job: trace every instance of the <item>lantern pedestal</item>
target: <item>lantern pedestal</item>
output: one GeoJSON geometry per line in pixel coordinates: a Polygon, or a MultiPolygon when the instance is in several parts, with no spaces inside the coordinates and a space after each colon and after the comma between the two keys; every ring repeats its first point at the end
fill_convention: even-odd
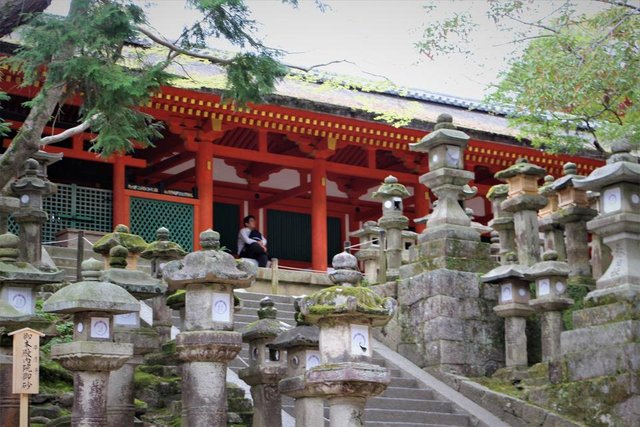
{"type": "Polygon", "coordinates": [[[182,418],[184,426],[205,427],[222,427],[227,425],[226,396],[226,372],[228,362],[234,359],[242,347],[242,337],[240,333],[231,331],[189,331],[180,333],[176,338],[176,347],[178,358],[184,362],[182,366],[182,391],[183,399],[182,418]]]}
{"type": "Polygon", "coordinates": [[[57,345],[52,348],[51,358],[59,363],[65,368],[74,373],[74,395],[72,425],[77,426],[87,426],[105,427],[109,425],[107,421],[107,393],[110,372],[123,366],[127,360],[133,356],[133,345],[121,343],[89,341],[77,341],[57,345]]]}

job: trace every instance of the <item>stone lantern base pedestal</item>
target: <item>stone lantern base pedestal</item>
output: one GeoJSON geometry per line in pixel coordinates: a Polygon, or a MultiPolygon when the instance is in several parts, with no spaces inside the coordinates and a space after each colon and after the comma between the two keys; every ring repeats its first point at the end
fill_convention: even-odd
{"type": "Polygon", "coordinates": [[[528,368],[526,326],[526,318],[530,316],[534,313],[534,309],[525,304],[517,303],[510,303],[496,306],[493,310],[499,316],[504,318],[506,367],[514,369],[514,373],[519,372],[528,368]]]}
{"type": "Polygon", "coordinates": [[[108,426],[107,417],[107,394],[110,371],[118,369],[133,356],[133,345],[122,343],[89,341],[78,341],[56,345],[52,349],[51,357],[65,368],[74,373],[74,398],[72,414],[72,425],[86,427],[92,426],[99,427],[104,427],[108,426]]]}
{"type": "Polygon", "coordinates": [[[190,331],[180,333],[176,338],[176,348],[179,359],[184,361],[182,368],[182,395],[183,399],[182,418],[182,425],[193,427],[222,427],[227,425],[226,392],[226,371],[228,362],[237,356],[242,347],[242,335],[236,332],[228,331],[190,331]]]}
{"type": "Polygon", "coordinates": [[[560,342],[560,337],[563,330],[563,326],[562,311],[574,304],[573,300],[569,298],[562,298],[555,297],[551,298],[540,298],[532,300],[528,304],[540,313],[542,357],[544,363],[561,355],[560,342]]]}
{"type": "Polygon", "coordinates": [[[279,383],[279,388],[280,392],[295,399],[295,411],[296,427],[324,427],[324,400],[322,396],[318,396],[314,394],[318,391],[306,383],[305,376],[301,375],[300,376],[284,378],[279,383]]]}
{"type": "Polygon", "coordinates": [[[369,397],[381,394],[391,381],[389,370],[380,366],[363,363],[355,363],[347,362],[332,364],[320,365],[309,370],[305,375],[306,382],[315,395],[322,396],[328,399],[330,410],[330,426],[335,427],[362,427],[364,423],[364,412],[366,401],[369,397]]]}

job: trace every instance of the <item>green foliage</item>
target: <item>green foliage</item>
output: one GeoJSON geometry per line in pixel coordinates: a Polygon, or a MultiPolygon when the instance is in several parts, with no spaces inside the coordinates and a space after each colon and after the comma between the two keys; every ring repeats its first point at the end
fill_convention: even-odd
{"type": "MultiPolygon", "coordinates": [[[[243,0],[187,0],[187,4],[202,13],[201,19],[185,29],[176,43],[162,42],[162,36],[150,37],[145,32],[146,17],[143,9],[133,0],[106,1],[94,0],[72,0],[69,14],[66,18],[42,14],[35,17],[21,29],[21,46],[13,57],[3,59],[2,63],[23,74],[23,87],[41,83],[41,91],[25,105],[40,114],[50,115],[49,110],[44,108],[50,89],[64,87],[64,97],[81,96],[80,121],[89,122],[91,131],[97,135],[93,142],[93,150],[106,156],[116,152],[131,151],[135,145],[150,145],[154,139],[160,137],[160,124],[139,110],[161,86],[170,82],[171,77],[165,70],[179,55],[195,53],[227,69],[226,96],[241,104],[251,101],[260,101],[286,73],[286,68],[278,62],[279,51],[267,47],[254,37],[256,26],[243,0]],[[224,38],[238,46],[249,49],[230,58],[218,57],[190,49],[202,49],[211,37],[224,38]],[[131,41],[142,37],[149,38],[171,51],[163,58],[148,56],[145,48],[129,46],[131,41]]],[[[0,132],[8,130],[7,123],[0,123],[0,132]]],[[[65,99],[58,99],[61,106],[65,99]]]]}
{"type": "MultiPolygon", "coordinates": [[[[506,0],[501,2],[488,1],[487,14],[502,31],[509,32],[507,43],[527,47],[509,64],[510,68],[500,76],[501,81],[486,101],[510,106],[513,110],[509,117],[510,124],[519,130],[519,137],[530,139],[533,145],[550,151],[574,153],[589,147],[606,152],[606,144],[624,137],[637,147],[640,146],[640,74],[637,70],[640,62],[640,8],[628,1],[601,0],[589,14],[579,11],[587,2],[561,1],[553,3],[522,0],[506,0]]],[[[470,53],[466,46],[476,28],[467,12],[443,20],[430,22],[417,46],[418,50],[429,57],[456,52],[470,53]]],[[[437,3],[433,3],[429,10],[433,10],[437,3]]]]}
{"type": "Polygon", "coordinates": [[[71,342],[73,339],[73,322],[69,316],[62,316],[42,311],[42,306],[44,302],[42,299],[37,299],[35,306],[35,312],[36,316],[54,324],[58,335],[46,341],[45,344],[41,346],[42,351],[45,355],[49,355],[52,346],[58,343],[62,343],[71,342]]]}
{"type": "Polygon", "coordinates": [[[605,142],[625,137],[636,145],[640,144],[640,76],[638,69],[640,62],[640,47],[636,44],[640,36],[640,10],[630,13],[624,6],[606,10],[591,17],[585,17],[566,23],[561,19],[556,21],[553,36],[538,38],[531,42],[522,57],[512,63],[510,69],[504,73],[495,93],[489,97],[489,101],[512,105],[515,111],[510,118],[511,123],[519,129],[522,136],[531,139],[534,146],[547,148],[556,151],[575,152],[584,148],[586,143],[593,142],[597,147],[605,142]]]}

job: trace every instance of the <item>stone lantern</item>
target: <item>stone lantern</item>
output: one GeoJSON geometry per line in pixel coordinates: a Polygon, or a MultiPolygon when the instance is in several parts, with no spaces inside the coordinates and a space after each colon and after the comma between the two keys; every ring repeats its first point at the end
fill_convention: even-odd
{"type": "MultiPolygon", "coordinates": [[[[164,227],[160,227],[156,232],[156,241],[149,243],[148,247],[139,255],[143,258],[151,260],[151,275],[162,280],[162,269],[166,263],[173,260],[181,259],[187,254],[180,245],[170,240],[170,233],[168,229],[164,227]]],[[[171,339],[172,315],[172,310],[167,304],[166,296],[164,294],[149,299],[153,310],[153,323],[160,337],[161,344],[165,343],[171,339]]]]}
{"type": "Polygon", "coordinates": [[[35,315],[35,291],[40,286],[61,281],[64,273],[59,270],[41,270],[26,262],[19,262],[19,238],[11,233],[0,234],[0,425],[19,425],[19,396],[12,393],[12,386],[13,342],[11,338],[7,339],[7,333],[28,327],[50,334],[51,323],[35,315]]]}
{"type": "Polygon", "coordinates": [[[386,258],[386,279],[392,281],[399,277],[399,269],[402,263],[402,253],[403,247],[402,234],[402,230],[408,227],[408,218],[403,215],[403,204],[402,200],[410,196],[410,194],[404,185],[400,184],[396,178],[390,175],[386,178],[381,186],[373,194],[373,198],[382,201],[382,216],[378,221],[378,225],[386,231],[386,246],[385,250],[386,258]]]}
{"type": "Polygon", "coordinates": [[[74,373],[74,399],[72,417],[72,426],[107,426],[107,394],[110,372],[119,368],[133,356],[133,344],[114,342],[114,315],[140,311],[140,305],[137,300],[121,287],[110,283],[98,281],[103,263],[92,258],[82,263],[83,281],[66,286],[51,296],[43,305],[44,311],[65,314],[73,314],[74,333],[73,342],[57,344],[52,347],[51,357],[67,369],[74,373]]]}
{"type": "Polygon", "coordinates": [[[540,247],[537,212],[547,204],[547,199],[538,193],[537,180],[545,175],[545,170],[539,166],[529,163],[527,159],[521,157],[512,166],[495,174],[495,178],[507,182],[509,186],[508,197],[501,205],[502,210],[513,213],[515,233],[515,239],[519,262],[524,265],[529,266],[540,260],[540,247]]]}
{"type": "MultiPolygon", "coordinates": [[[[107,409],[108,425],[133,425],[135,415],[134,392],[134,372],[137,365],[143,364],[143,356],[159,348],[160,344],[158,333],[152,327],[143,327],[139,313],[134,312],[114,316],[114,334],[116,342],[129,343],[133,344],[134,357],[130,359],[120,368],[110,373],[107,409]]],[[[125,247],[119,245],[111,248],[109,255],[110,264],[111,268],[102,273],[101,280],[122,287],[138,300],[142,300],[162,295],[166,292],[167,285],[163,282],[142,271],[126,269],[126,261],[129,253],[125,247]]],[[[146,322],[153,321],[149,318],[146,322]]]]}
{"type": "Polygon", "coordinates": [[[362,262],[364,267],[364,274],[369,283],[377,283],[379,260],[380,253],[379,244],[373,242],[379,239],[380,233],[380,229],[375,221],[366,221],[359,230],[352,232],[350,235],[358,238],[360,244],[355,255],[359,262],[362,262]]]}
{"type": "Polygon", "coordinates": [[[104,269],[109,268],[109,251],[115,246],[120,245],[125,247],[129,253],[127,260],[127,268],[133,270],[137,269],[137,261],[140,255],[149,246],[142,237],[130,233],[129,227],[120,223],[115,227],[113,232],[107,234],[94,243],[93,251],[100,254],[104,257],[104,269]]]}
{"type": "Polygon", "coordinates": [[[527,270],[526,266],[515,264],[515,255],[511,253],[508,257],[508,263],[495,268],[482,276],[483,282],[499,285],[499,302],[493,311],[499,316],[505,318],[505,350],[506,366],[517,371],[522,368],[526,369],[528,365],[527,354],[526,319],[535,312],[529,305],[530,295],[529,282],[525,277],[527,270]]]}
{"type": "Polygon", "coordinates": [[[283,332],[268,345],[270,349],[286,351],[287,357],[287,376],[279,382],[280,392],[295,399],[295,411],[296,427],[324,427],[324,406],[322,397],[316,396],[305,381],[305,373],[310,369],[320,364],[321,358],[319,347],[319,330],[317,326],[308,324],[300,312],[300,299],[294,300],[296,326],[283,332]]]}
{"type": "Polygon", "coordinates": [[[412,151],[424,152],[428,153],[430,171],[420,177],[420,182],[426,185],[438,198],[438,204],[434,205],[434,209],[427,222],[427,230],[422,234],[421,239],[453,238],[463,240],[479,241],[480,237],[477,231],[470,227],[471,221],[461,206],[460,201],[468,196],[468,183],[474,176],[473,172],[464,170],[464,152],[470,136],[454,128],[450,114],[441,114],[438,118],[433,132],[424,137],[420,142],[409,145],[412,151]]]}
{"type": "Polygon", "coordinates": [[[553,219],[564,226],[565,234],[565,241],[567,261],[571,270],[569,281],[573,285],[591,286],[595,283],[592,277],[588,244],[589,238],[586,223],[597,215],[597,211],[590,208],[585,190],[576,187],[573,183],[583,177],[577,175],[577,166],[570,162],[564,165],[564,176],[555,181],[552,186],[558,197],[558,210],[553,215],[553,219]]]}
{"type": "Polygon", "coordinates": [[[487,193],[486,197],[491,201],[492,205],[493,219],[489,221],[488,225],[494,229],[499,234],[499,240],[498,242],[500,247],[499,252],[501,263],[506,263],[506,255],[515,251],[515,240],[513,214],[502,209],[502,204],[507,198],[509,187],[507,184],[499,184],[491,187],[487,193]]]}
{"type": "Polygon", "coordinates": [[[185,314],[183,331],[176,337],[176,348],[179,358],[184,362],[182,366],[182,393],[183,399],[182,412],[183,424],[192,427],[225,427],[227,422],[226,399],[226,371],[228,362],[237,356],[242,347],[242,335],[233,331],[234,325],[233,320],[233,289],[250,287],[255,277],[255,273],[247,271],[243,263],[237,264],[232,255],[220,250],[220,234],[211,230],[206,230],[200,234],[200,243],[202,250],[190,253],[181,261],[170,261],[164,268],[163,276],[170,290],[185,289],[185,314]]]}
{"type": "Polygon", "coordinates": [[[305,381],[314,395],[328,397],[330,409],[330,423],[332,427],[362,427],[364,422],[364,409],[367,398],[382,393],[390,381],[390,374],[387,369],[371,363],[373,354],[372,347],[371,328],[384,325],[394,316],[397,304],[392,298],[382,298],[370,289],[357,286],[361,279],[361,274],[357,269],[357,260],[353,255],[343,252],[333,258],[334,271],[330,273],[331,280],[339,286],[324,289],[304,298],[301,303],[301,312],[309,323],[318,325],[320,329],[320,342],[321,364],[305,372],[305,381]]]}
{"type": "Polygon", "coordinates": [[[258,313],[259,320],[246,325],[240,332],[244,342],[249,344],[249,366],[239,371],[239,377],[246,383],[251,386],[251,393],[254,405],[253,427],[280,427],[282,423],[281,413],[282,409],[280,392],[278,388],[278,383],[286,375],[286,352],[278,349],[268,347],[272,340],[290,327],[276,319],[277,311],[273,302],[269,297],[265,297],[260,302],[258,313]]]}
{"type": "Polygon", "coordinates": [[[557,255],[554,251],[544,252],[542,261],[531,266],[525,276],[529,280],[535,283],[536,289],[536,299],[529,301],[529,305],[541,313],[542,357],[542,361],[549,361],[560,356],[560,336],[563,329],[562,311],[572,305],[574,301],[567,297],[567,279],[570,270],[566,262],[557,261],[557,255]]]}
{"type": "Polygon", "coordinates": [[[43,199],[47,196],[54,193],[57,187],[53,183],[38,176],[40,166],[37,160],[33,159],[28,159],[25,164],[24,175],[12,183],[11,186],[13,193],[17,195],[20,201],[20,206],[18,210],[13,213],[13,218],[20,226],[20,254],[22,259],[38,267],[42,265],[41,258],[41,227],[47,221],[48,217],[47,213],[43,210],[43,199]]]}
{"type": "Polygon", "coordinates": [[[620,291],[626,290],[637,295],[640,291],[640,222],[640,192],[639,188],[640,178],[640,166],[637,158],[630,154],[630,144],[618,142],[612,145],[613,152],[606,165],[593,171],[587,178],[573,180],[573,184],[577,189],[596,191],[600,193],[600,215],[587,224],[589,230],[601,236],[605,245],[610,246],[613,258],[609,267],[596,283],[597,290],[589,294],[591,299],[597,299],[606,294],[620,294],[620,291]]]}
{"type": "Polygon", "coordinates": [[[547,203],[538,213],[538,220],[539,230],[544,234],[544,247],[545,251],[555,251],[559,260],[565,260],[565,248],[564,229],[563,225],[554,218],[554,214],[558,211],[558,196],[553,187],[555,181],[552,175],[546,175],[544,179],[544,185],[540,187],[539,194],[547,198],[547,203]]]}

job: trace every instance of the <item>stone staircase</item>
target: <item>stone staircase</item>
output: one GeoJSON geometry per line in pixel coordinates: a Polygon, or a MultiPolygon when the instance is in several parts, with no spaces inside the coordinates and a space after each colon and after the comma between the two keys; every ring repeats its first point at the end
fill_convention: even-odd
{"type": "MultiPolygon", "coordinates": [[[[451,426],[472,426],[471,417],[456,409],[452,403],[437,396],[435,392],[401,369],[391,360],[383,358],[378,352],[374,352],[373,363],[390,368],[392,380],[390,385],[382,395],[369,400],[365,412],[365,427],[387,427],[398,426],[409,427],[426,426],[430,427],[451,426]]],[[[266,295],[244,292],[235,293],[242,300],[242,307],[235,315],[235,330],[257,319],[257,310],[259,306],[259,301],[266,295]]],[[[293,326],[294,322],[293,298],[284,296],[270,296],[278,310],[278,319],[293,326]]],[[[239,369],[248,366],[248,348],[246,344],[239,356],[230,363],[229,368],[237,373],[239,369]]],[[[293,417],[293,399],[283,396],[283,409],[293,417]]],[[[329,415],[328,407],[325,406],[325,418],[327,427],[329,415]]]]}

